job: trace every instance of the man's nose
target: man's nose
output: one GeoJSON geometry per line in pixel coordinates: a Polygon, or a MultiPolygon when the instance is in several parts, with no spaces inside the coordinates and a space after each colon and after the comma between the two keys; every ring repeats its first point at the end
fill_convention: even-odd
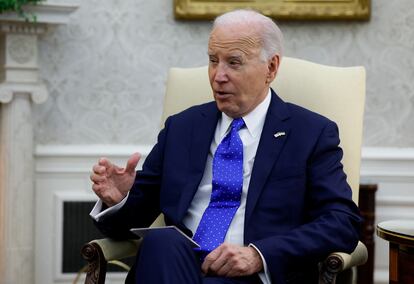
{"type": "Polygon", "coordinates": [[[228,77],[227,75],[226,68],[223,64],[219,63],[217,67],[216,72],[214,79],[217,83],[223,83],[228,81],[228,77]]]}

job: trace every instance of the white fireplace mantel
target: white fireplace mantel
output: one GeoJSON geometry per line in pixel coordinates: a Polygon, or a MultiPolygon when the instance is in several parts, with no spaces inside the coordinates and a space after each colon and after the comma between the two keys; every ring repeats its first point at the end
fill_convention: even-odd
{"type": "MultiPolygon", "coordinates": [[[[49,2],[40,3],[36,5],[26,5],[23,9],[28,15],[32,14],[36,15],[36,23],[39,24],[55,25],[64,24],[68,23],[70,14],[77,10],[78,5],[74,4],[70,4],[54,3],[51,1],[47,1],[49,2]]],[[[19,23],[26,22],[25,19],[13,12],[10,13],[0,14],[0,21],[21,22],[19,23]]]]}
{"type": "Polygon", "coordinates": [[[71,4],[70,5],[58,3],[45,2],[37,5],[28,5],[23,9],[31,21],[26,21],[23,17],[13,13],[0,14],[1,50],[1,57],[4,62],[0,62],[2,64],[1,77],[2,82],[0,86],[0,103],[9,103],[12,99],[14,94],[19,93],[23,93],[30,94],[32,101],[36,103],[42,103],[47,99],[48,95],[47,89],[38,77],[37,45],[38,35],[43,34],[61,24],[66,24],[69,20],[69,15],[75,11],[78,6],[71,4]],[[31,17],[31,15],[36,15],[35,23],[31,17]]]}
{"type": "Polygon", "coordinates": [[[0,14],[0,283],[9,284],[19,284],[34,283],[34,236],[34,191],[33,128],[32,103],[43,103],[48,97],[48,89],[39,76],[38,51],[38,36],[44,34],[57,26],[68,22],[70,14],[76,10],[78,6],[47,2],[33,6],[26,6],[24,9],[26,13],[36,15],[36,21],[29,22],[14,13],[0,14]]]}

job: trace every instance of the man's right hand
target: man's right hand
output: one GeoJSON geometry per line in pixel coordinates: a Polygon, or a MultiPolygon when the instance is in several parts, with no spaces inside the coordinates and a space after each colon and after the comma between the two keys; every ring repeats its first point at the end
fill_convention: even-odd
{"type": "Polygon", "coordinates": [[[108,159],[104,158],[99,159],[98,164],[94,165],[90,178],[93,183],[92,188],[95,193],[106,205],[110,207],[122,201],[128,193],[134,182],[136,174],[135,169],[141,156],[139,153],[134,153],[128,160],[125,168],[121,168],[111,163],[108,159]]]}

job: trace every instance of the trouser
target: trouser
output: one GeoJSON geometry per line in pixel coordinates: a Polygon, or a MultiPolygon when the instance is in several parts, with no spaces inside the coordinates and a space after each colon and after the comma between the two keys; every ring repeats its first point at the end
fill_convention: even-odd
{"type": "Polygon", "coordinates": [[[201,270],[201,264],[198,253],[194,251],[187,239],[174,230],[155,230],[149,232],[142,241],[135,265],[135,272],[131,271],[126,283],[143,284],[222,284],[257,284],[261,282],[257,274],[252,276],[231,278],[208,276],[203,276],[201,270]]]}

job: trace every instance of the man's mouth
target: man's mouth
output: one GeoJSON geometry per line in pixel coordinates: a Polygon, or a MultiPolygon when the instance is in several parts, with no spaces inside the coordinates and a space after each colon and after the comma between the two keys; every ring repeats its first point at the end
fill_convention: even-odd
{"type": "Polygon", "coordinates": [[[220,97],[224,97],[229,96],[232,94],[227,92],[221,91],[215,91],[215,94],[220,97]]]}

